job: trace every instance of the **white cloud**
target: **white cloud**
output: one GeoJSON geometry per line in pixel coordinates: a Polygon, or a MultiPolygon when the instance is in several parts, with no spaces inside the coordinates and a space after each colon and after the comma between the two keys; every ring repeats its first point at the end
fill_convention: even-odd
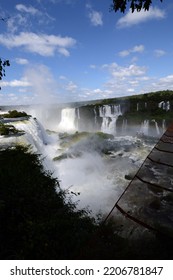
{"type": "Polygon", "coordinates": [[[142,87],[144,89],[146,84],[150,83],[150,79],[149,78],[146,74],[147,74],[147,68],[144,66],[140,66],[135,64],[131,64],[127,66],[118,65],[117,63],[112,63],[110,64],[105,64],[100,68],[109,72],[109,78],[108,76],[107,81],[103,86],[105,90],[105,94],[107,98],[111,97],[126,96],[133,94],[137,94],[140,93],[142,87]]]}
{"type": "Polygon", "coordinates": [[[165,12],[162,10],[156,7],[151,7],[149,11],[147,11],[141,10],[140,12],[134,11],[133,13],[129,10],[127,14],[119,19],[117,22],[116,26],[119,28],[128,27],[144,22],[149,21],[147,20],[159,19],[163,19],[165,16],[165,12]]]}
{"type": "Polygon", "coordinates": [[[65,56],[69,56],[70,54],[68,50],[67,49],[72,47],[76,44],[76,40],[70,37],[64,37],[52,35],[42,34],[38,34],[30,32],[22,32],[18,35],[8,34],[0,34],[0,44],[4,45],[9,48],[18,47],[22,47],[27,51],[31,53],[36,53],[42,56],[52,56],[57,52],[64,55],[65,56]]]}
{"type": "Polygon", "coordinates": [[[75,92],[76,91],[78,87],[77,86],[74,82],[70,81],[66,86],[66,88],[68,91],[75,92]]]}
{"type": "Polygon", "coordinates": [[[143,75],[146,73],[146,67],[143,66],[143,67],[132,64],[126,67],[121,66],[115,63],[113,63],[109,65],[103,65],[102,68],[107,68],[111,74],[112,77],[125,80],[128,77],[142,76],[143,75]]]}
{"type": "Polygon", "coordinates": [[[16,58],[15,60],[17,64],[24,65],[28,64],[29,63],[27,59],[21,58],[16,58]]]}
{"type": "Polygon", "coordinates": [[[67,80],[67,77],[63,75],[60,75],[59,78],[61,80],[67,80]]]}
{"type": "Polygon", "coordinates": [[[89,17],[92,25],[94,26],[98,26],[101,25],[99,26],[103,25],[102,14],[101,12],[96,11],[92,10],[89,14],[89,17]]]}
{"type": "Polygon", "coordinates": [[[96,65],[92,64],[89,66],[91,69],[96,69],[96,65]]]}
{"type": "Polygon", "coordinates": [[[40,11],[37,9],[31,6],[28,6],[28,7],[22,4],[17,4],[16,7],[17,10],[21,12],[25,12],[30,14],[33,15],[40,14],[40,11]]]}
{"type": "Polygon", "coordinates": [[[118,65],[118,64],[114,62],[113,63],[107,64],[103,64],[101,67],[101,69],[109,69],[107,70],[111,71],[119,66],[118,65]]]}
{"type": "Polygon", "coordinates": [[[13,33],[17,31],[19,27],[22,28],[20,27],[25,28],[27,28],[28,24],[27,21],[27,17],[24,16],[20,14],[15,15],[14,17],[10,17],[7,22],[7,27],[10,33],[13,33]]]}
{"type": "Polygon", "coordinates": [[[159,79],[159,83],[164,84],[166,84],[168,86],[169,85],[170,86],[171,85],[172,87],[173,83],[173,75],[169,75],[165,77],[159,79]]]}
{"type": "Polygon", "coordinates": [[[86,8],[88,9],[88,16],[92,25],[95,26],[100,26],[98,25],[102,26],[103,25],[103,21],[102,17],[103,17],[102,13],[95,10],[94,10],[90,4],[86,4],[86,8]]]}
{"type": "Polygon", "coordinates": [[[125,57],[131,54],[132,53],[142,53],[144,50],[145,49],[143,45],[137,45],[133,47],[133,48],[121,51],[120,53],[119,51],[119,56],[124,57],[125,57]]]}
{"type": "MultiPolygon", "coordinates": [[[[68,4],[66,5],[73,4],[79,0],[51,0],[49,1],[53,4],[58,4],[62,2],[64,3],[62,4],[68,4]]],[[[41,0],[36,0],[39,2],[41,2],[41,0]]]]}
{"type": "Polygon", "coordinates": [[[102,93],[102,90],[98,88],[96,89],[95,90],[94,88],[93,93],[98,94],[102,93]]]}
{"type": "Polygon", "coordinates": [[[120,58],[121,57],[125,57],[129,55],[130,53],[130,51],[128,50],[124,50],[120,52],[119,53],[120,58]]]}
{"type": "Polygon", "coordinates": [[[155,56],[158,57],[164,56],[166,53],[165,51],[160,49],[156,49],[154,52],[155,56]]]}
{"type": "Polygon", "coordinates": [[[36,9],[36,8],[30,5],[18,4],[15,6],[16,10],[14,14],[10,16],[10,17],[7,22],[8,31],[11,33],[14,33],[18,31],[18,30],[26,32],[26,30],[31,30],[32,27],[34,31],[39,27],[38,31],[39,30],[41,25],[45,27],[45,26],[49,25],[49,28],[52,21],[55,21],[55,18],[54,18],[47,13],[45,5],[42,5],[40,2],[39,7],[41,9],[36,9]]]}
{"type": "Polygon", "coordinates": [[[59,53],[67,57],[70,56],[70,52],[65,48],[59,48],[58,51],[59,53]]]}
{"type": "Polygon", "coordinates": [[[144,46],[142,45],[137,45],[133,47],[131,51],[131,52],[136,53],[134,52],[139,52],[140,53],[144,51],[144,46]]]}
{"type": "Polygon", "coordinates": [[[109,72],[109,76],[108,80],[104,85],[105,91],[110,91],[109,96],[107,94],[107,98],[111,96],[113,97],[117,97],[128,96],[134,94],[140,94],[149,92],[153,92],[155,91],[168,89],[173,90],[173,76],[172,72],[171,74],[161,78],[157,77],[148,76],[147,73],[147,69],[145,66],[141,66],[133,64],[132,64],[128,66],[122,66],[115,63],[111,63],[113,64],[106,64],[102,66],[102,70],[103,69],[109,72]]]}
{"type": "Polygon", "coordinates": [[[10,81],[0,81],[0,86],[3,87],[27,87],[31,85],[26,79],[16,80],[17,79],[10,81]]]}

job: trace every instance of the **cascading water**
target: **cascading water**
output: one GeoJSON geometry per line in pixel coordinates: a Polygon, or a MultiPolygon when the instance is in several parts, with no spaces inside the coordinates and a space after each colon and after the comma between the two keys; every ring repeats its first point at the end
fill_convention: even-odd
{"type": "Polygon", "coordinates": [[[80,109],[78,108],[77,107],[75,112],[76,118],[76,130],[79,130],[79,126],[80,116],[80,109]]]}
{"type": "Polygon", "coordinates": [[[94,109],[94,122],[96,126],[97,124],[97,113],[95,107],[94,109]]]}
{"type": "Polygon", "coordinates": [[[99,108],[99,113],[100,117],[102,117],[101,131],[105,133],[116,134],[116,123],[118,116],[122,115],[121,109],[120,105],[105,105],[99,108]]]}
{"type": "Polygon", "coordinates": [[[169,111],[170,109],[170,101],[166,101],[165,103],[165,101],[161,101],[158,105],[158,107],[164,110],[169,111]]]}
{"type": "Polygon", "coordinates": [[[165,120],[164,118],[162,121],[162,132],[164,133],[166,129],[165,120]]]}
{"type": "MultiPolygon", "coordinates": [[[[88,207],[92,210],[93,215],[97,215],[100,210],[104,213],[108,213],[116,200],[124,189],[128,182],[125,177],[127,173],[136,171],[141,164],[141,160],[149,153],[145,146],[139,146],[139,140],[134,137],[130,137],[124,136],[111,138],[107,140],[100,138],[99,134],[95,133],[91,134],[74,134],[74,138],[69,138],[68,133],[65,140],[63,138],[59,139],[59,134],[49,130],[49,136],[38,120],[31,118],[26,121],[17,121],[13,123],[16,128],[26,132],[21,136],[14,136],[15,140],[15,144],[31,145],[33,150],[44,157],[43,163],[46,170],[51,170],[54,176],[60,180],[60,187],[70,192],[80,194],[79,196],[74,195],[72,200],[77,202],[79,208],[88,207]],[[110,151],[110,155],[104,156],[106,150],[110,151]],[[65,148],[62,143],[68,143],[65,148]]],[[[104,105],[100,110],[100,120],[102,117],[102,128],[111,134],[116,131],[116,121],[121,112],[120,106],[115,106],[104,105]],[[106,124],[106,119],[110,121],[106,124]]],[[[82,112],[81,117],[75,108],[66,108],[61,111],[61,121],[59,126],[65,131],[76,131],[76,117],[80,118],[80,122],[82,119],[82,112]]],[[[0,144],[4,142],[6,138],[0,140],[0,144]]],[[[8,139],[11,141],[12,137],[8,139]]]]}
{"type": "Polygon", "coordinates": [[[158,124],[154,119],[153,121],[155,124],[156,131],[157,135],[160,135],[160,130],[158,124]]]}
{"type": "MultiPolygon", "coordinates": [[[[148,135],[151,133],[151,131],[150,132],[149,134],[149,130],[152,130],[151,129],[149,120],[145,120],[141,125],[140,133],[141,133],[147,136],[148,135]]],[[[161,134],[159,126],[157,122],[153,119],[151,122],[154,123],[155,129],[153,130],[153,134],[159,136],[161,134]]]]}
{"type": "Polygon", "coordinates": [[[143,135],[148,135],[149,131],[149,122],[150,121],[146,120],[142,123],[140,133],[145,134],[143,135]]]}
{"type": "Polygon", "coordinates": [[[67,132],[73,132],[77,130],[75,122],[76,120],[76,109],[74,108],[64,108],[63,110],[62,108],[61,115],[61,120],[58,126],[58,130],[64,132],[64,131],[67,132]]]}
{"type": "Polygon", "coordinates": [[[122,134],[125,134],[127,130],[127,119],[123,119],[122,128],[122,134]]]}
{"type": "MultiPolygon", "coordinates": [[[[46,170],[49,170],[54,171],[54,165],[52,161],[53,156],[54,157],[57,150],[58,135],[48,135],[46,131],[40,122],[35,118],[30,117],[28,120],[23,120],[23,121],[18,118],[18,120],[12,122],[13,125],[17,130],[25,132],[24,133],[10,137],[9,142],[10,140],[12,145],[21,145],[27,146],[29,145],[33,152],[34,152],[41,155],[43,164],[46,170]]],[[[55,174],[56,178],[57,174],[55,174]]],[[[11,122],[8,123],[11,124],[11,122]]],[[[6,139],[5,137],[4,140],[6,139]]],[[[3,143],[3,138],[2,141],[3,143]]]]}

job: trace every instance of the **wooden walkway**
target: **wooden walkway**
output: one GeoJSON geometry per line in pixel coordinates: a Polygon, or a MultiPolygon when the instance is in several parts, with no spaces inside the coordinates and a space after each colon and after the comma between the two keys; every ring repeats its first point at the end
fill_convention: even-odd
{"type": "Polygon", "coordinates": [[[115,214],[117,209],[126,217],[132,220],[148,229],[173,236],[173,123],[165,132],[149,154],[129,185],[127,187],[114,206],[105,220],[106,221],[115,214]]]}

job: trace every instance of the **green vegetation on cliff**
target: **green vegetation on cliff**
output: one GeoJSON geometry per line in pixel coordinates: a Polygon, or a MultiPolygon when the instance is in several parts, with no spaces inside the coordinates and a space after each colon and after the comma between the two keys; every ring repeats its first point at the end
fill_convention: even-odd
{"type": "MultiPolygon", "coordinates": [[[[52,177],[50,173],[44,171],[38,155],[29,153],[27,148],[19,147],[0,151],[0,244],[0,259],[74,259],[94,257],[97,259],[106,257],[102,254],[109,251],[109,244],[105,239],[105,233],[103,232],[98,234],[99,227],[85,210],[77,210],[75,205],[68,200],[65,193],[60,189],[58,180],[52,177]],[[100,246],[90,248],[90,243],[96,233],[100,246]]],[[[118,258],[120,252],[123,248],[123,243],[119,245],[120,238],[112,244],[118,258]]],[[[109,230],[109,234],[114,238],[113,231],[109,230]]],[[[104,232],[108,231],[104,227],[104,232]]]]}
{"type": "Polygon", "coordinates": [[[162,91],[150,92],[142,94],[140,94],[129,96],[113,98],[100,100],[101,101],[96,104],[98,105],[115,104],[119,104],[123,101],[137,102],[142,101],[146,102],[148,101],[152,101],[159,102],[163,100],[168,101],[173,100],[173,91],[171,90],[164,90],[162,91]]]}
{"type": "Polygon", "coordinates": [[[13,125],[6,125],[2,123],[0,123],[0,135],[6,136],[9,135],[15,134],[19,132],[13,125]]]}
{"type": "Polygon", "coordinates": [[[22,112],[15,110],[11,110],[13,111],[10,111],[6,114],[1,115],[5,118],[14,118],[23,117],[27,117],[28,116],[29,117],[26,112],[22,112]]]}

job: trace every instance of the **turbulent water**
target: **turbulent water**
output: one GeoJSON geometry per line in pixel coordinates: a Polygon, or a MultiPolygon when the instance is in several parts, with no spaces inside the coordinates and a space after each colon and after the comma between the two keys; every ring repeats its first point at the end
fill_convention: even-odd
{"type": "MultiPolygon", "coordinates": [[[[60,122],[56,124],[56,118],[49,126],[48,116],[46,121],[38,112],[34,115],[34,111],[32,112],[34,117],[38,114],[37,118],[32,117],[28,120],[22,121],[16,121],[12,123],[16,128],[25,132],[24,134],[19,136],[3,137],[0,138],[0,145],[5,147],[12,144],[30,144],[34,152],[41,154],[44,159],[43,163],[46,169],[51,171],[55,177],[59,178],[61,188],[67,191],[67,195],[76,203],[78,208],[88,208],[94,216],[101,212],[104,215],[108,214],[111,209],[129,182],[129,181],[138,169],[154,145],[154,142],[147,142],[134,136],[124,135],[126,136],[119,136],[115,134],[111,138],[104,137],[104,134],[92,133],[85,133],[75,132],[76,126],[75,118],[73,109],[63,110],[60,122]],[[45,126],[50,131],[45,130],[45,126]]],[[[118,107],[114,112],[110,112],[109,117],[112,113],[112,118],[110,121],[111,128],[114,122],[114,129],[117,116],[121,113],[118,107]]],[[[106,113],[102,111],[103,119],[102,132],[110,132],[110,130],[106,130],[106,113]]]]}

